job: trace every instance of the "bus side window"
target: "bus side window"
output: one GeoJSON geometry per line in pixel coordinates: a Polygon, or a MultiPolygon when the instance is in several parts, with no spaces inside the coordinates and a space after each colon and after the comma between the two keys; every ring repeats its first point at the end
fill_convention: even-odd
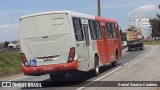
{"type": "Polygon", "coordinates": [[[96,40],[97,39],[96,34],[95,28],[94,24],[95,24],[93,20],[89,20],[89,25],[91,38],[92,40],[96,40]]]}
{"type": "Polygon", "coordinates": [[[111,24],[111,28],[113,36],[113,38],[114,38],[118,37],[116,36],[116,32],[115,25],[113,24],[111,24]]]}
{"type": "Polygon", "coordinates": [[[102,39],[102,35],[100,25],[99,21],[96,21],[95,24],[96,31],[97,39],[102,39]]]}
{"type": "Polygon", "coordinates": [[[115,29],[116,37],[118,37],[118,31],[119,33],[118,29],[119,31],[118,24],[115,24],[115,29]]]}
{"type": "Polygon", "coordinates": [[[107,30],[108,34],[108,37],[109,39],[113,38],[113,35],[111,27],[111,23],[106,23],[107,30]]]}
{"type": "Polygon", "coordinates": [[[82,28],[81,21],[79,18],[73,18],[73,23],[74,27],[75,35],[77,41],[84,41],[84,37],[82,28]]]}

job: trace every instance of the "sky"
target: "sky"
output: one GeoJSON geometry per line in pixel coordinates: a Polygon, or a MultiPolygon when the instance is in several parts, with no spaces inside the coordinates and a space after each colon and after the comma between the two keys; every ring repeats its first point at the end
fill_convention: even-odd
{"type": "MultiPolygon", "coordinates": [[[[24,15],[36,13],[49,11],[52,10],[67,10],[74,11],[82,13],[84,13],[97,16],[97,0],[0,0],[0,42],[16,40],[19,40],[19,18],[24,15]]],[[[134,23],[133,19],[138,18],[151,17],[155,17],[157,13],[160,13],[160,9],[158,9],[158,5],[160,4],[159,0],[101,0],[101,16],[104,17],[116,19],[121,27],[123,32],[129,25],[135,24],[134,23]]],[[[149,28],[147,27],[142,27],[143,31],[142,31],[144,36],[146,36],[146,28],[149,28]]]]}

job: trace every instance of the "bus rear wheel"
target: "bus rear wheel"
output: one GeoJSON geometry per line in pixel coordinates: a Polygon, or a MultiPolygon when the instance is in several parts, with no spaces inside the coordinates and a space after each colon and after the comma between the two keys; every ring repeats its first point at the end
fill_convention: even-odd
{"type": "Polygon", "coordinates": [[[99,62],[98,57],[94,57],[94,62],[95,60],[94,65],[94,76],[98,76],[99,74],[99,62]]]}
{"type": "Polygon", "coordinates": [[[50,79],[53,81],[63,81],[65,77],[65,74],[67,73],[61,72],[60,73],[48,74],[50,75],[50,79]]]}

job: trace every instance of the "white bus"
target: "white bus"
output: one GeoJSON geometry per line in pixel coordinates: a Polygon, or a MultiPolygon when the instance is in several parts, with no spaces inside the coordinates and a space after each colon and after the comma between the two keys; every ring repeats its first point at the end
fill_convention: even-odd
{"type": "Polygon", "coordinates": [[[118,24],[115,20],[105,18],[97,17],[90,15],[69,11],[49,11],[51,12],[46,12],[34,14],[23,16],[20,19],[20,41],[21,53],[22,65],[23,71],[25,75],[38,75],[49,74],[52,81],[53,80],[62,80],[65,76],[66,72],[73,71],[71,70],[78,71],[85,71],[94,70],[94,74],[97,75],[99,74],[99,67],[111,63],[114,67],[116,64],[116,60],[122,57],[122,53],[120,36],[118,24]],[[112,26],[113,32],[107,33],[107,21],[112,26]],[[108,39],[108,34],[116,35],[116,37],[108,39]],[[117,45],[111,45],[114,40],[117,45]]]}

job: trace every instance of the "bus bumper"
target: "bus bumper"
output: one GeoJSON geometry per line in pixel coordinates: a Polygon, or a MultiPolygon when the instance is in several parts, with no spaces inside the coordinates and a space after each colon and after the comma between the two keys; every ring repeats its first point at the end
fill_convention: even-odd
{"type": "Polygon", "coordinates": [[[23,64],[22,67],[24,75],[40,75],[53,73],[67,71],[74,70],[78,70],[78,62],[79,61],[75,60],[71,63],[59,64],[47,65],[43,66],[29,67],[25,67],[23,64]]]}

